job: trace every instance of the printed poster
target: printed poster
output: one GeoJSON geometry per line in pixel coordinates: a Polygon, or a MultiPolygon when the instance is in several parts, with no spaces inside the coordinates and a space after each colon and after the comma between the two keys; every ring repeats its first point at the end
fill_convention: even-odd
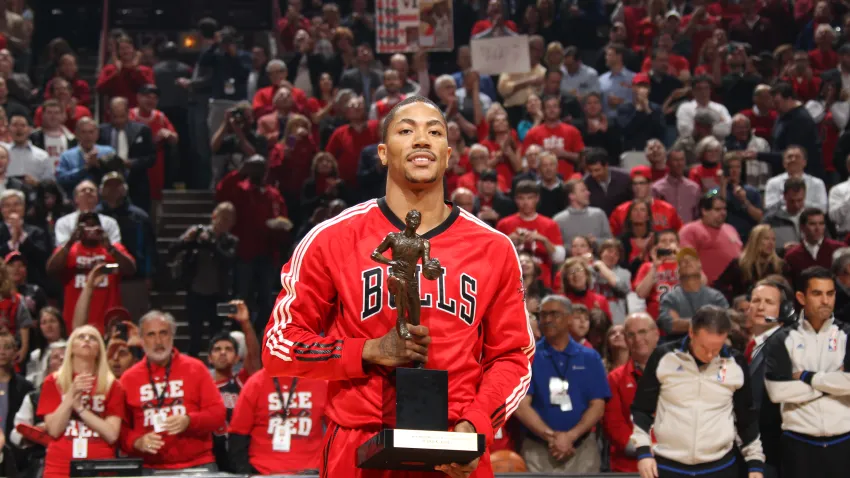
{"type": "Polygon", "coordinates": [[[421,50],[429,51],[453,51],[453,14],[451,0],[376,0],[376,20],[377,52],[384,54],[414,52],[421,50]]]}

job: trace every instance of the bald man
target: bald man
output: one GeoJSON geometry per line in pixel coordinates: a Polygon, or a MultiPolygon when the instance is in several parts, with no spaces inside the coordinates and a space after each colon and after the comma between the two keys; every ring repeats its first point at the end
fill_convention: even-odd
{"type": "Polygon", "coordinates": [[[628,442],[633,429],[630,410],[637,388],[637,383],[640,378],[651,353],[655,349],[659,339],[659,333],[653,318],[645,312],[638,312],[629,315],[624,324],[625,338],[629,353],[629,359],[627,363],[611,371],[608,376],[609,384],[612,394],[611,399],[607,402],[603,419],[604,432],[609,437],[611,458],[611,472],[624,472],[633,473],[637,472],[636,450],[628,442]]]}
{"type": "MultiPolygon", "coordinates": [[[[397,71],[401,80],[401,84],[400,93],[406,96],[414,96],[420,94],[421,87],[418,83],[410,79],[410,73],[409,62],[404,54],[398,53],[392,56],[390,60],[390,69],[397,71]]],[[[388,92],[383,84],[376,90],[374,99],[376,102],[381,100],[387,96],[388,92]]]]}

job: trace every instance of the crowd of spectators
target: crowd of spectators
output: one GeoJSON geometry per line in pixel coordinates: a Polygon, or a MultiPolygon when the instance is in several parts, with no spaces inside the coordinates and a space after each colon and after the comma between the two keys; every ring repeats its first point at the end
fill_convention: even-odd
{"type": "MultiPolygon", "coordinates": [[[[509,237],[517,247],[531,326],[539,340],[530,390],[514,417],[496,432],[490,451],[513,450],[536,472],[635,472],[648,457],[649,427],[670,431],[661,407],[687,407],[664,393],[669,366],[694,363],[697,377],[719,374],[717,362],[743,356],[728,373],[745,373],[748,398],[759,412],[760,444],[746,431],[738,461],[766,462],[763,472],[772,478],[782,460],[794,457],[788,476],[810,476],[799,463],[830,459],[828,468],[846,470],[850,427],[844,417],[824,426],[811,422],[848,413],[844,357],[825,364],[782,348],[796,343],[844,355],[850,299],[850,129],[850,7],[839,1],[740,0],[532,1],[482,0],[452,3],[455,48],[452,52],[375,55],[375,13],[366,0],[343,2],[288,0],[271,37],[245,34],[207,17],[197,25],[198,55],[190,60],[174,42],[138,45],[124,30],[108,31],[105,63],[91,82],[79,75],[75,45],[59,37],[49,41],[46,64],[38,64],[30,40],[39,23],[24,1],[8,1],[0,30],[0,385],[1,474],[14,469],[32,476],[67,477],[71,460],[134,456],[148,468],[273,473],[319,468],[328,384],[317,380],[270,377],[260,363],[261,337],[278,291],[280,267],[314,226],[355,204],[385,195],[386,168],[377,157],[381,121],[395,104],[412,95],[428,96],[444,111],[452,153],[444,179],[446,198],[509,237]],[[159,254],[165,188],[215,190],[209,223],[192,225],[159,254]],[[474,71],[469,40],[528,34],[530,71],[489,76],[474,71]],[[186,351],[173,347],[179,324],[170,313],[151,309],[151,292],[164,288],[185,290],[186,351]],[[692,351],[720,337],[721,352],[692,351]],[[798,447],[805,442],[827,449],[826,458],[798,447]],[[812,337],[822,328],[830,334],[823,344],[812,337]]],[[[682,458],[660,438],[655,451],[659,467],[682,458]]],[[[727,458],[694,454],[689,467],[727,458]]]]}

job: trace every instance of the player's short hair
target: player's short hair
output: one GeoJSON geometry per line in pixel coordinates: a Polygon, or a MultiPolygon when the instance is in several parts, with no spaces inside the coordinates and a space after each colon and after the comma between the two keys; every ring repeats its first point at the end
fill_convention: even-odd
{"type": "Polygon", "coordinates": [[[415,103],[424,103],[433,107],[439,112],[445,126],[447,129],[447,120],[442,110],[431,100],[425,97],[418,95],[414,96],[408,97],[401,101],[393,107],[384,119],[381,130],[381,141],[386,143],[388,128],[394,119],[396,114],[399,109],[407,105],[415,103]]]}
{"type": "Polygon", "coordinates": [[[172,335],[176,334],[177,326],[176,320],[172,314],[155,309],[153,309],[142,316],[139,322],[139,328],[141,329],[144,323],[151,320],[164,320],[169,326],[172,335]]]}
{"type": "Polygon", "coordinates": [[[826,217],[824,211],[818,208],[809,207],[804,209],[800,216],[799,221],[800,226],[804,226],[807,225],[809,219],[813,217],[822,216],[826,217]]]}
{"type": "Polygon", "coordinates": [[[589,165],[600,164],[606,167],[609,163],[608,152],[604,149],[596,147],[589,147],[584,150],[585,165],[589,165]]]}

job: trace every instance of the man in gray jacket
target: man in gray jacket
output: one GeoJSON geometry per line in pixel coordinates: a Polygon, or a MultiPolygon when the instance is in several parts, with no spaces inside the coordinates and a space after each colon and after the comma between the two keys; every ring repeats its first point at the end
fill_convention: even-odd
{"type": "Polygon", "coordinates": [[[703,478],[739,478],[739,470],[748,469],[748,478],[761,478],[764,460],[758,427],[758,416],[754,410],[747,361],[743,356],[725,345],[732,323],[729,311],[716,306],[706,306],[699,309],[691,320],[688,335],[682,340],[659,346],[650,357],[639,383],[631,409],[634,426],[630,440],[637,450],[638,468],[641,478],[683,478],[687,476],[699,476],[703,478]],[[739,463],[735,453],[736,440],[740,440],[740,451],[746,464],[739,463]],[[651,429],[657,441],[654,445],[650,433],[651,429]]]}
{"type": "Polygon", "coordinates": [[[578,179],[573,179],[564,183],[564,188],[569,204],[568,208],[555,215],[553,219],[559,226],[564,243],[565,249],[569,252],[573,239],[578,236],[589,236],[599,241],[612,237],[608,218],[602,209],[590,205],[590,193],[584,182],[578,179]]]}
{"type": "Polygon", "coordinates": [[[664,334],[663,341],[676,340],[687,334],[691,326],[691,319],[702,306],[713,305],[726,309],[730,306],[722,293],[710,287],[704,285],[702,267],[697,250],[687,247],[679,250],[677,254],[679,284],[662,297],[657,324],[664,334]]]}

